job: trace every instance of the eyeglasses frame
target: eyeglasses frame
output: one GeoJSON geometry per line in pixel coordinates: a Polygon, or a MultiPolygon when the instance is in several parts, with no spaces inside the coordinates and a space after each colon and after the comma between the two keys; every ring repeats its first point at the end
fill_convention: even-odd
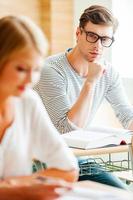
{"type": "Polygon", "coordinates": [[[81,27],[80,30],[84,32],[86,35],[86,41],[90,43],[95,43],[100,39],[102,46],[107,48],[111,46],[115,40],[114,37],[111,38],[107,36],[101,36],[96,33],[90,31],[86,31],[85,29],[81,27]],[[89,33],[93,34],[97,36],[97,38],[95,42],[91,42],[87,40],[87,36],[89,33]],[[102,39],[104,38],[108,38],[112,40],[112,43],[108,46],[104,46],[102,43],[102,39]]]}

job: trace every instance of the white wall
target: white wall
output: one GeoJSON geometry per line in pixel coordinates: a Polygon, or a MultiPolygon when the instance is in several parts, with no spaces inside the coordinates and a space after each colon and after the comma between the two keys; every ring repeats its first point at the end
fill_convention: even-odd
{"type": "Polygon", "coordinates": [[[78,20],[82,12],[88,7],[95,4],[101,5],[105,6],[110,9],[112,8],[112,0],[74,0],[74,14],[75,12],[74,19],[74,23],[76,27],[78,24],[78,20]]]}
{"type": "Polygon", "coordinates": [[[112,7],[113,11],[119,22],[118,30],[116,32],[115,37],[115,41],[112,47],[112,62],[115,67],[120,73],[122,77],[128,77],[133,78],[133,59],[132,61],[133,53],[133,49],[132,51],[133,45],[133,1],[131,0],[113,0],[112,3],[113,1],[112,7]]]}
{"type": "MultiPolygon", "coordinates": [[[[94,124],[92,125],[103,126],[101,125],[105,126],[104,125],[113,127],[122,128],[122,127],[117,118],[115,117],[114,112],[109,103],[105,101],[101,106],[97,113],[95,118],[94,119],[92,123],[94,124]]],[[[133,105],[133,88],[132,90],[133,82],[133,78],[123,78],[122,81],[125,88],[125,91],[131,104],[133,105]]]]}

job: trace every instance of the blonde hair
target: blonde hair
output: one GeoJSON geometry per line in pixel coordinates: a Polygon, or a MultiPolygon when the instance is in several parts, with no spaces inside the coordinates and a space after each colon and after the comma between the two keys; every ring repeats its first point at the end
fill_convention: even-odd
{"type": "MultiPolygon", "coordinates": [[[[45,56],[48,50],[48,43],[46,38],[44,34],[38,26],[29,18],[25,16],[7,16],[0,19],[0,65],[4,63],[8,58],[9,56],[17,51],[25,48],[29,46],[32,46],[40,55],[45,56]]],[[[1,69],[1,65],[0,67],[1,69]]]]}

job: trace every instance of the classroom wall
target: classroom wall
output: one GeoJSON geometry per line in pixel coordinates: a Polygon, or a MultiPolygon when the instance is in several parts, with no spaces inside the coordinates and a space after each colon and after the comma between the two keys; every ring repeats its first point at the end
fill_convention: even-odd
{"type": "Polygon", "coordinates": [[[41,0],[41,23],[48,37],[50,44],[50,49],[49,53],[52,54],[54,54],[63,51],[67,48],[72,46],[73,42],[73,36],[72,38],[73,32],[73,0],[49,0],[41,0]]]}
{"type": "MultiPolygon", "coordinates": [[[[105,100],[99,109],[92,123],[93,125],[102,126],[107,126],[119,128],[123,128],[122,127],[117,118],[115,117],[114,112],[111,107],[109,103],[106,101],[105,100]]],[[[133,82],[133,78],[122,78],[123,85],[125,89],[125,92],[131,105],[133,105],[133,92],[132,88],[133,82]]]]}
{"type": "Polygon", "coordinates": [[[40,24],[40,12],[39,14],[40,8],[40,2],[37,0],[4,0],[6,1],[0,0],[0,17],[6,15],[10,14],[17,15],[21,14],[22,15],[26,15],[30,17],[34,20],[35,20],[36,23],[40,24]]]}
{"type": "Polygon", "coordinates": [[[72,47],[73,41],[73,4],[73,0],[54,0],[52,1],[51,10],[51,45],[52,43],[51,50],[54,53],[66,50],[66,48],[72,47]]]}
{"type": "Polygon", "coordinates": [[[10,14],[17,15],[25,15],[31,17],[37,24],[41,26],[44,32],[45,32],[50,44],[49,54],[57,53],[61,51],[64,51],[67,47],[71,47],[73,43],[73,36],[72,38],[73,32],[73,0],[21,0],[0,0],[0,17],[6,15],[10,14]]]}

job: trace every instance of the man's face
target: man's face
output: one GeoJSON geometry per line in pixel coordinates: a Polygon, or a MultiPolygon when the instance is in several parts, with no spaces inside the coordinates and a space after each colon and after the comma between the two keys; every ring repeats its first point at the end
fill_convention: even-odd
{"type": "Polygon", "coordinates": [[[112,26],[100,25],[94,24],[90,22],[89,21],[83,29],[78,27],[77,30],[76,34],[77,36],[77,47],[81,56],[86,60],[90,62],[94,62],[100,60],[102,57],[105,51],[109,49],[108,48],[103,46],[104,42],[106,43],[106,41],[105,40],[113,37],[113,28],[112,26]],[[102,40],[104,41],[101,41],[101,39],[99,39],[95,42],[91,43],[92,42],[87,41],[87,32],[91,32],[93,33],[88,36],[89,38],[90,36],[90,40],[95,41],[95,36],[97,40],[97,36],[104,37],[102,40]],[[96,33],[96,37],[95,35],[96,33]]]}

